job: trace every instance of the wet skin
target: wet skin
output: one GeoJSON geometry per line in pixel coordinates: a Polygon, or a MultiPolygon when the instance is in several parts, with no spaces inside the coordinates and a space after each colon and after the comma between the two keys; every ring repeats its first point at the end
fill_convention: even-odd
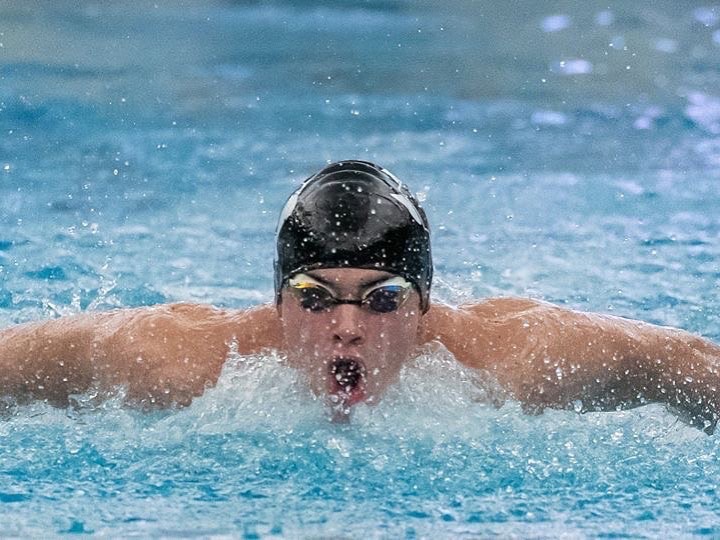
{"type": "MultiPolygon", "coordinates": [[[[297,298],[284,292],[279,306],[264,305],[248,310],[220,310],[206,305],[178,304],[87,314],[6,328],[0,332],[0,395],[22,402],[37,399],[66,407],[70,395],[94,389],[110,392],[118,386],[125,388],[128,404],[144,407],[186,406],[216,382],[231,350],[247,355],[275,349],[306,376],[311,389],[330,403],[349,407],[359,402],[375,403],[396,379],[403,364],[422,346],[443,346],[462,364],[488,372],[530,413],[539,413],[546,407],[604,411],[658,400],[683,410],[694,423],[712,432],[720,407],[720,346],[684,331],[605,315],[582,313],[529,299],[495,298],[454,308],[434,303],[425,315],[419,311],[419,297],[415,291],[398,311],[383,314],[371,313],[356,305],[339,305],[326,312],[308,312],[299,305],[297,298]],[[340,361],[340,385],[331,365],[340,361]]],[[[380,271],[355,269],[325,269],[310,273],[325,282],[337,298],[358,300],[369,283],[390,276],[380,271]]]]}
{"type": "MultiPolygon", "coordinates": [[[[282,325],[283,343],[289,364],[305,374],[313,391],[320,396],[328,396],[333,403],[343,402],[350,406],[364,400],[373,404],[397,378],[404,363],[417,349],[420,337],[420,297],[413,288],[408,299],[395,311],[388,313],[378,313],[357,305],[345,304],[334,306],[327,310],[316,312],[303,309],[297,297],[285,290],[278,308],[282,325]],[[351,361],[359,365],[360,377],[356,384],[338,384],[338,372],[332,368],[339,362],[341,367],[351,361]]],[[[342,299],[358,299],[371,286],[393,277],[390,273],[363,269],[324,269],[306,273],[331,289],[335,297],[342,299]]],[[[354,376],[347,382],[356,383],[354,376]]]]}

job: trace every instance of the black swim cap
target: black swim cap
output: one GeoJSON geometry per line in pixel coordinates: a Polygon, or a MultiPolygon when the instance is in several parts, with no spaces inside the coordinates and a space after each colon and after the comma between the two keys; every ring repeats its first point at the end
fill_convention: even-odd
{"type": "Polygon", "coordinates": [[[277,257],[275,261],[275,283],[276,299],[279,304],[281,290],[287,280],[295,274],[315,269],[344,267],[383,270],[403,277],[415,286],[420,295],[422,311],[426,312],[429,306],[429,294],[433,272],[428,221],[423,210],[408,189],[388,171],[369,162],[352,160],[333,163],[309,178],[290,196],[280,216],[277,234],[277,257]]]}

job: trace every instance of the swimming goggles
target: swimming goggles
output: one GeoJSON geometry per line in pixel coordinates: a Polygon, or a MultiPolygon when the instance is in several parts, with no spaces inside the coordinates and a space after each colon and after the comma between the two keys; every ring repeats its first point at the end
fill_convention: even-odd
{"type": "Polygon", "coordinates": [[[302,273],[294,276],[288,280],[288,288],[298,299],[302,308],[312,312],[328,311],[337,305],[344,304],[357,305],[366,310],[377,313],[389,313],[398,310],[405,302],[409,296],[412,285],[403,278],[398,276],[390,278],[375,285],[363,293],[360,299],[339,299],[328,289],[310,276],[302,273]]]}

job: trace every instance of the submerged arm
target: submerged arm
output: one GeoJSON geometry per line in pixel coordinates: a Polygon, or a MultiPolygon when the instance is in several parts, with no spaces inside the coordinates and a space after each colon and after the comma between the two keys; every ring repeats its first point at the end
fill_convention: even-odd
{"type": "Polygon", "coordinates": [[[712,433],[720,412],[720,347],[687,332],[611,316],[576,312],[548,304],[528,300],[503,299],[454,310],[443,308],[435,316],[440,320],[438,337],[461,362],[490,371],[530,411],[541,411],[546,407],[562,408],[572,406],[587,410],[612,410],[654,401],[665,403],[684,412],[693,424],[712,433]]]}

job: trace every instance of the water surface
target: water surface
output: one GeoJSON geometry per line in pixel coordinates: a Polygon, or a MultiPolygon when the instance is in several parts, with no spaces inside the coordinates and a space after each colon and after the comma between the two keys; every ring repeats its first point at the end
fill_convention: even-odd
{"type": "MultiPolygon", "coordinates": [[[[433,227],[437,299],[454,303],[493,295],[518,295],[680,327],[720,341],[720,9],[700,2],[471,2],[354,1],[331,3],[195,1],[153,7],[135,2],[0,2],[0,324],[5,325],[75,313],[186,300],[240,308],[272,300],[272,246],[276,216],[290,191],[325,162],[349,157],[372,160],[391,169],[422,197],[433,227]]],[[[10,536],[51,536],[67,532],[114,536],[377,537],[595,537],[718,536],[718,444],[656,405],[608,415],[555,411],[527,417],[513,401],[495,409],[492,380],[460,370],[440,351],[430,351],[408,367],[399,386],[376,408],[360,408],[349,426],[333,425],[299,379],[271,357],[230,360],[218,386],[185,410],[146,414],[81,395],[70,411],[39,404],[11,410],[0,428],[0,533],[10,536]]]]}

